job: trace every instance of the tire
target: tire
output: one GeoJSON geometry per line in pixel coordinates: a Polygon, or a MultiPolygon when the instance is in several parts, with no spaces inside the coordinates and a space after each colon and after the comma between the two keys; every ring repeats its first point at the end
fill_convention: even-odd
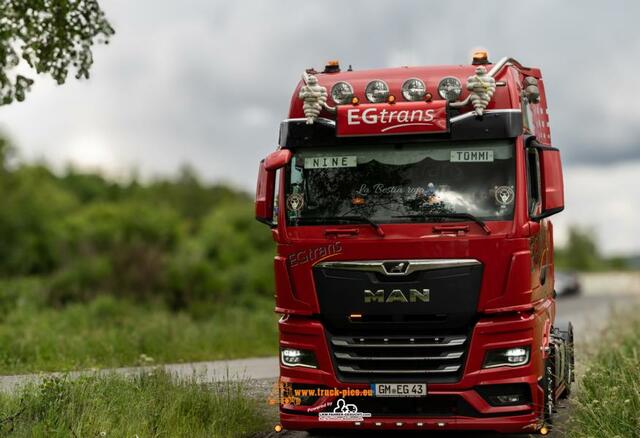
{"type": "Polygon", "coordinates": [[[565,389],[560,398],[565,399],[569,398],[572,392],[571,387],[572,383],[575,382],[575,365],[574,342],[573,325],[569,322],[566,326],[566,330],[561,333],[565,343],[566,358],[564,366],[565,374],[565,389]]]}

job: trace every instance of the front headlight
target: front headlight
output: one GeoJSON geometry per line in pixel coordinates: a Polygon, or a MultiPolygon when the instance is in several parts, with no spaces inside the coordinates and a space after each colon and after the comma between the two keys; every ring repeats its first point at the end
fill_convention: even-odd
{"type": "Polygon", "coordinates": [[[513,367],[526,365],[529,361],[530,355],[530,347],[519,347],[515,348],[491,350],[486,353],[483,368],[492,368],[504,366],[513,367]]]}
{"type": "Polygon", "coordinates": [[[307,350],[303,350],[291,348],[281,348],[281,353],[280,357],[282,365],[293,367],[298,367],[317,368],[317,363],[314,352],[307,350]]]}

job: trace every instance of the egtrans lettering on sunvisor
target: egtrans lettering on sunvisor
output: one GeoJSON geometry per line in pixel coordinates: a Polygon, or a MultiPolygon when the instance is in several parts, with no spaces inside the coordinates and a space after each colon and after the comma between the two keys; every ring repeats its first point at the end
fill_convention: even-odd
{"type": "Polygon", "coordinates": [[[436,101],[434,102],[401,102],[391,105],[363,104],[352,106],[338,106],[336,119],[337,136],[351,136],[413,134],[422,133],[437,133],[448,132],[448,121],[445,101],[436,101]]]}

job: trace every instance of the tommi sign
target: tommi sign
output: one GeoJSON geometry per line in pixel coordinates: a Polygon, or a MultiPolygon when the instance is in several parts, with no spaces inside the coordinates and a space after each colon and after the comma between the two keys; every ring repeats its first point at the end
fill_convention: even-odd
{"type": "Polygon", "coordinates": [[[443,100],[433,102],[401,102],[393,104],[377,104],[341,105],[337,106],[337,136],[356,136],[394,134],[408,134],[446,132],[448,129],[446,111],[446,104],[443,100]]]}
{"type": "Polygon", "coordinates": [[[450,162],[494,162],[494,154],[492,150],[456,150],[451,151],[450,162]]]}

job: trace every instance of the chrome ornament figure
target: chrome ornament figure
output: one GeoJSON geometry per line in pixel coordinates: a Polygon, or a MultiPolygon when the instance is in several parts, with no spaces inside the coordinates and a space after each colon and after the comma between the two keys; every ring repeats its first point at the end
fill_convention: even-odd
{"type": "Polygon", "coordinates": [[[306,124],[313,124],[318,117],[323,108],[327,108],[327,97],[328,95],[326,87],[319,84],[316,76],[304,73],[303,78],[305,85],[302,86],[299,93],[299,98],[304,101],[303,109],[306,119],[306,124]]]}
{"type": "Polygon", "coordinates": [[[478,116],[482,116],[488,104],[491,100],[496,88],[496,83],[494,78],[486,73],[486,69],[482,66],[478,66],[476,69],[476,74],[468,78],[467,83],[467,88],[470,93],[469,97],[475,111],[478,116]]]}

